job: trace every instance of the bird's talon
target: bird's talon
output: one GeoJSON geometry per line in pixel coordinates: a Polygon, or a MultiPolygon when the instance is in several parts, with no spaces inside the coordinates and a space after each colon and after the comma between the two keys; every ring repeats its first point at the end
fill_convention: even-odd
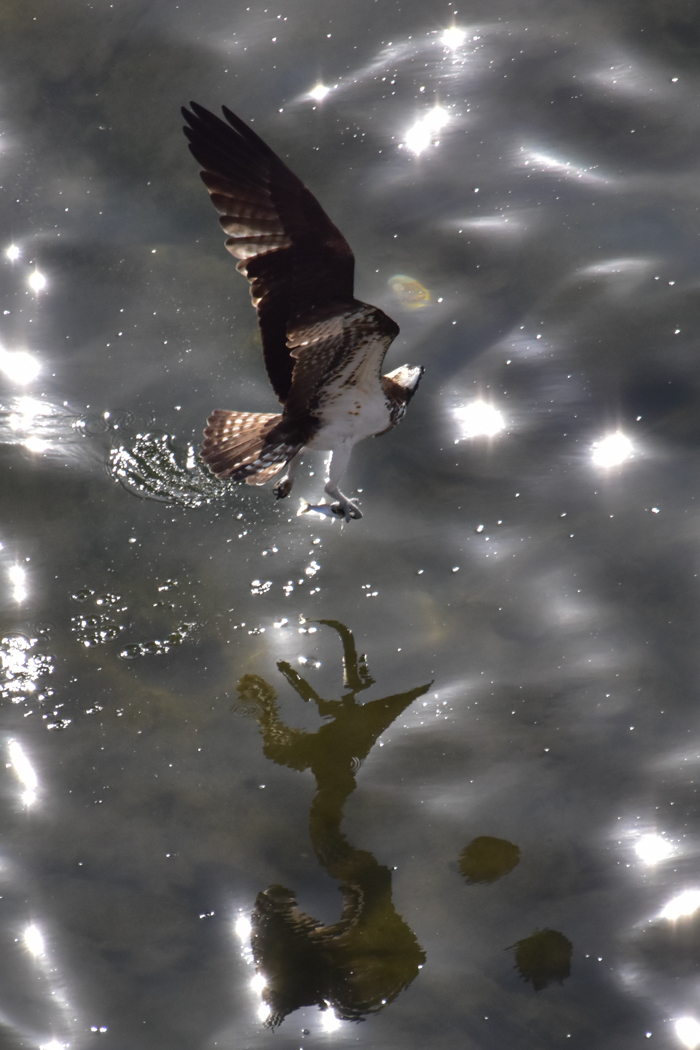
{"type": "Polygon", "coordinates": [[[273,490],[278,500],[286,497],[291,493],[293,483],[292,479],[286,476],[276,483],[273,490]]]}
{"type": "Polygon", "coordinates": [[[351,519],[358,520],[363,517],[362,513],[357,505],[354,501],[348,500],[343,503],[339,502],[332,504],[330,508],[335,516],[342,517],[348,523],[351,519]]]}

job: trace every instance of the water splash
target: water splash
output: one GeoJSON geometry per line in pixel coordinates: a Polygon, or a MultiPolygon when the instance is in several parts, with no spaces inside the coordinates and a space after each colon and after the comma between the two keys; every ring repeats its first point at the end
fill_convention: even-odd
{"type": "Polygon", "coordinates": [[[126,625],[116,623],[104,614],[94,616],[79,616],[71,618],[71,628],[78,642],[87,648],[115,640],[124,629],[126,625]]]}
{"type": "Polygon", "coordinates": [[[39,680],[52,674],[55,669],[54,656],[44,653],[32,652],[39,639],[19,634],[7,634],[0,639],[0,699],[10,699],[15,703],[19,703],[30,696],[40,701],[52,694],[52,689],[37,693],[39,680]]]}
{"type": "Polygon", "coordinates": [[[110,451],[108,469],[110,474],[129,492],[137,496],[190,508],[196,508],[225,498],[229,491],[227,484],[211,476],[190,453],[190,447],[184,454],[173,442],[168,434],[138,433],[130,446],[122,444],[110,451]]]}
{"type": "Polygon", "coordinates": [[[79,643],[86,647],[90,647],[116,640],[121,632],[126,628],[126,624],[118,622],[113,619],[114,613],[126,613],[128,608],[125,604],[120,604],[123,600],[120,595],[109,593],[104,593],[94,597],[95,593],[91,588],[85,588],[76,592],[71,596],[73,601],[82,603],[94,598],[94,602],[100,611],[91,615],[84,613],[71,617],[71,629],[79,643]],[[109,613],[101,610],[109,609],[109,613]]]}
{"type": "Polygon", "coordinates": [[[196,624],[192,623],[183,623],[164,639],[155,639],[129,645],[119,652],[119,657],[124,660],[133,660],[141,656],[156,655],[162,655],[169,652],[175,647],[181,644],[191,633],[196,624]]]}

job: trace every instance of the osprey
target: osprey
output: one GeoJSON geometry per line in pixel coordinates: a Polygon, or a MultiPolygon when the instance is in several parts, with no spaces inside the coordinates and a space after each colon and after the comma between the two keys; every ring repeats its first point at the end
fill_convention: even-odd
{"type": "Polygon", "coordinates": [[[215,475],[261,486],[287,467],[273,489],[279,499],[292,491],[294,468],[304,448],[332,452],[324,491],[337,502],[315,508],[350,519],[363,517],[355,501],[349,499],[337,488],[356,441],[387,432],[399,423],[424,371],[406,364],[385,375],[380,374],[384,358],[400,327],[379,309],[353,298],[354,258],[350,247],[307,188],[242,120],[222,106],[227,123],[192,101],[191,112],[183,108],[190,151],[202,167],[201,175],[227,235],[226,247],[239,261],[236,268],[248,278],[261,332],[265,366],[274,391],[283,406],[282,413],[256,413],[216,409],[208,419],[201,456],[215,475]]]}

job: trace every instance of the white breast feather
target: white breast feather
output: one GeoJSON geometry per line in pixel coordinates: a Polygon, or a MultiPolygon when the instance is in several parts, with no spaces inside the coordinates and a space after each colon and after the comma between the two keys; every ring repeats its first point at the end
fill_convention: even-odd
{"type": "Polygon", "coordinates": [[[329,450],[344,442],[354,445],[357,441],[385,430],[390,425],[390,408],[380,382],[378,364],[383,358],[385,343],[370,338],[363,342],[337,372],[325,381],[314,413],[321,421],[321,427],[308,446],[312,449],[329,450]]]}

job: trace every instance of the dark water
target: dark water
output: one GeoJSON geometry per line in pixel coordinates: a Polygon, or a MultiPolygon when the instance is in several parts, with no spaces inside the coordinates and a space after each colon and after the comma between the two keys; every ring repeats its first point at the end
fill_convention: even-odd
{"type": "Polygon", "coordinates": [[[698,706],[700,383],[700,204],[699,151],[700,17],[691,3],[498,2],[452,6],[353,0],[278,4],[5,0],[0,9],[0,248],[1,633],[0,1046],[4,1049],[293,1050],[317,1047],[623,1050],[700,1046],[700,710],[698,706]],[[386,365],[425,364],[423,384],[398,430],[356,448],[344,489],[362,500],[362,522],[297,515],[300,498],[319,499],[324,460],[310,455],[292,498],[276,504],[269,489],[229,488],[202,473],[193,452],[213,407],[274,411],[245,282],[236,274],[181,131],[180,105],[192,98],[214,109],[225,102],[255,127],[312,189],[356,250],[359,296],[391,313],[403,328],[386,365]]]}

